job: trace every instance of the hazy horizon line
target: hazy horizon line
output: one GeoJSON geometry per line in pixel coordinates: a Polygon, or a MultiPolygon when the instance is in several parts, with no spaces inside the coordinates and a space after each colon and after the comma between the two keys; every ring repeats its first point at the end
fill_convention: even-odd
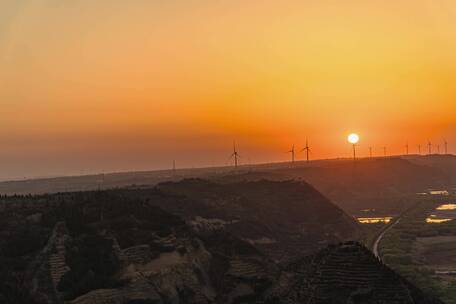
{"type": "MultiPolygon", "coordinates": [[[[136,173],[169,172],[173,172],[174,168],[164,169],[160,169],[156,169],[132,170],[123,170],[104,172],[96,172],[85,174],[75,174],[61,175],[57,174],[41,175],[26,177],[22,177],[0,178],[0,183],[19,182],[66,178],[72,178],[104,175],[131,174],[136,173]]],[[[363,156],[355,158],[358,160],[381,159],[388,158],[395,158],[411,156],[427,157],[428,156],[455,156],[455,154],[451,153],[446,154],[442,153],[423,154],[412,153],[408,154],[395,154],[384,156],[363,156]]],[[[175,171],[201,170],[214,169],[224,169],[233,168],[235,165],[206,165],[208,166],[188,167],[176,168],[175,171]]],[[[237,168],[245,168],[259,166],[292,164],[292,161],[271,161],[269,162],[262,162],[246,164],[239,164],[237,168]]],[[[318,158],[309,160],[309,162],[328,161],[353,161],[353,157],[334,157],[332,158],[318,158]]],[[[294,160],[294,164],[303,164],[307,163],[306,159],[294,160]]]]}

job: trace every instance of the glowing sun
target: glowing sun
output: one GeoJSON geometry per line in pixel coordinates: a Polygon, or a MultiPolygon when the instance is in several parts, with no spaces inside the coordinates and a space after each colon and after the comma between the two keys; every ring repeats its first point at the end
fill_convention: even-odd
{"type": "Polygon", "coordinates": [[[353,144],[355,144],[359,142],[359,138],[358,134],[354,133],[351,133],[348,137],[348,141],[353,144]]]}

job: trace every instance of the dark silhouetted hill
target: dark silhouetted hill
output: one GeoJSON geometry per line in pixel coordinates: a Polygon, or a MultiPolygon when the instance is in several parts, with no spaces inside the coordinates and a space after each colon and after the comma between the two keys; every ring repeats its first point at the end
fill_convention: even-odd
{"type": "Polygon", "coordinates": [[[217,181],[222,182],[247,181],[266,179],[273,180],[304,180],[312,185],[336,204],[350,214],[355,214],[361,209],[377,209],[389,214],[396,213],[409,207],[403,198],[433,189],[451,189],[456,186],[455,172],[444,168],[451,168],[450,165],[456,157],[448,156],[436,157],[432,156],[428,157],[420,156],[413,160],[399,157],[366,159],[361,159],[355,162],[347,160],[339,161],[316,162],[309,165],[296,166],[292,168],[279,168],[271,170],[248,172],[217,177],[217,181]]]}
{"type": "Polygon", "coordinates": [[[188,198],[192,201],[185,205],[175,206],[158,202],[160,207],[185,218],[200,231],[224,228],[234,235],[248,242],[266,253],[275,260],[289,259],[295,255],[309,254],[331,243],[336,243],[350,239],[356,239],[359,235],[359,228],[357,223],[310,185],[304,182],[290,181],[277,182],[264,180],[249,182],[228,183],[222,184],[199,179],[188,179],[180,182],[162,183],[157,187],[164,193],[188,198]]]}
{"type": "MultiPolygon", "coordinates": [[[[148,193],[125,190],[60,194],[34,197],[18,197],[2,198],[0,217],[0,303],[22,304],[73,303],[77,304],[134,303],[290,303],[408,303],[431,304],[440,302],[428,298],[381,263],[365,247],[353,242],[330,246],[309,256],[294,257],[293,261],[279,265],[256,247],[224,229],[203,229],[157,206],[157,199],[166,204],[178,201],[173,208],[191,203],[193,199],[178,196],[155,189],[148,193]]],[[[300,212],[303,197],[310,199],[308,190],[298,183],[284,183],[283,188],[289,188],[286,195],[295,198],[290,205],[290,212],[300,212]]],[[[267,184],[247,183],[250,189],[247,196],[252,202],[265,199],[264,192],[254,188],[267,184]]],[[[277,188],[281,183],[272,183],[269,201],[262,206],[272,208],[271,203],[283,196],[277,188]]],[[[308,220],[310,216],[292,214],[292,225],[308,220]]],[[[219,199],[220,195],[213,189],[208,193],[216,193],[214,204],[224,204],[226,198],[219,199]]],[[[331,210],[335,207],[313,207],[309,201],[307,206],[317,211],[323,208],[331,210]]],[[[224,192],[228,198],[233,198],[228,187],[224,192]]],[[[203,190],[203,181],[186,181],[196,183],[203,190]]],[[[265,215],[257,215],[268,219],[272,216],[265,211],[265,215]]],[[[212,220],[203,225],[220,225],[212,220]]],[[[277,218],[285,216],[278,211],[277,218]]],[[[168,192],[175,187],[169,184],[168,192]]]]}
{"type": "Polygon", "coordinates": [[[341,244],[329,246],[314,255],[303,258],[289,264],[281,275],[278,283],[272,293],[272,303],[276,300],[280,303],[340,304],[357,303],[361,304],[378,303],[392,304],[411,303],[421,304],[430,303],[441,303],[439,300],[429,297],[380,262],[368,249],[356,242],[347,242],[341,244]]]}

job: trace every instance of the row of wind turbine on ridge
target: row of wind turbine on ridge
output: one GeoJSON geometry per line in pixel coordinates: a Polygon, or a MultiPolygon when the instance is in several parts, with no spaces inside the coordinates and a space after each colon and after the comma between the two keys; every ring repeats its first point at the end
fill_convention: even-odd
{"type": "MultiPolygon", "coordinates": [[[[310,149],[308,142],[308,139],[306,139],[306,145],[301,151],[301,152],[306,151],[306,161],[309,162],[310,158],[309,159],[310,149]]],[[[292,161],[293,164],[295,161],[295,146],[293,143],[292,149],[288,151],[287,152],[287,153],[291,153],[292,161]]]]}
{"type": "MultiPolygon", "coordinates": [[[[236,169],[238,166],[238,160],[240,156],[238,152],[235,143],[233,145],[233,152],[229,158],[234,159],[234,165],[236,169]]],[[[309,162],[310,160],[310,153],[311,149],[308,143],[308,139],[306,139],[306,144],[304,148],[300,152],[306,152],[306,161],[309,162]]],[[[294,143],[291,149],[285,153],[291,153],[291,163],[293,164],[296,159],[296,151],[294,143]]],[[[432,143],[428,140],[428,154],[432,154],[432,143]]],[[[444,139],[444,144],[445,154],[448,154],[448,142],[444,139]]],[[[405,146],[406,151],[406,155],[409,155],[409,149],[410,147],[408,141],[405,146]]],[[[369,155],[372,159],[373,155],[373,149],[371,145],[369,148],[369,155]]],[[[383,154],[386,158],[387,154],[387,147],[383,145],[383,154]]],[[[437,154],[440,154],[440,145],[437,145],[437,154]]],[[[422,144],[418,145],[418,151],[421,155],[421,145],[422,144]]]]}
{"type": "MultiPolygon", "coordinates": [[[[237,168],[238,166],[240,155],[237,150],[235,142],[233,144],[233,153],[229,156],[231,157],[229,158],[234,160],[234,167],[237,168]]],[[[311,150],[308,141],[308,139],[306,139],[306,143],[305,147],[301,150],[301,152],[305,151],[306,153],[306,161],[309,162],[310,160],[310,152],[311,150]]],[[[287,151],[287,153],[291,153],[292,161],[293,164],[295,161],[295,152],[296,154],[295,147],[294,143],[291,149],[292,150],[287,151]]]]}
{"type": "MultiPolygon", "coordinates": [[[[236,147],[236,143],[233,141],[233,151],[231,155],[230,154],[230,159],[234,159],[234,167],[237,168],[239,164],[239,158],[241,157],[236,147]]],[[[306,161],[309,162],[310,158],[311,149],[308,142],[308,140],[306,137],[306,143],[304,148],[299,151],[302,152],[306,151],[306,161]]],[[[296,151],[294,143],[291,149],[285,153],[291,153],[291,162],[294,163],[295,159],[296,151]]],[[[432,154],[432,148],[433,146],[430,140],[427,144],[428,148],[428,154],[432,154]]],[[[444,148],[445,154],[448,154],[448,142],[444,138],[444,148]]],[[[409,155],[409,150],[410,146],[407,140],[405,147],[406,155],[409,155]]],[[[369,146],[369,157],[372,158],[373,156],[373,150],[372,146],[369,146]]],[[[418,146],[418,154],[422,154],[422,146],[420,143],[418,146]]],[[[386,158],[387,155],[387,150],[386,146],[383,146],[383,153],[386,158]]],[[[437,154],[440,154],[440,146],[438,143],[437,148],[437,154]]],[[[177,170],[176,169],[176,165],[174,160],[173,163],[173,171],[177,170]]]]}
{"type": "MultiPolygon", "coordinates": [[[[445,155],[448,154],[448,143],[446,139],[443,140],[444,146],[444,153],[445,155]]],[[[429,155],[432,154],[433,151],[432,150],[433,146],[430,140],[427,144],[428,149],[428,153],[429,155]]],[[[409,146],[408,141],[405,146],[406,151],[406,155],[409,155],[409,146]]],[[[420,143],[418,146],[418,154],[422,154],[422,146],[420,143]]],[[[437,150],[437,154],[440,154],[440,144],[437,144],[436,148],[437,150]]]]}

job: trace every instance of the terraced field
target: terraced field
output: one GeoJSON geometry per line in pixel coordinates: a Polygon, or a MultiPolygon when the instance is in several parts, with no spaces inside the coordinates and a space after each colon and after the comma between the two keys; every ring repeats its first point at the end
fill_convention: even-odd
{"type": "Polygon", "coordinates": [[[298,261],[289,265],[288,269],[298,274],[292,280],[296,290],[296,295],[302,299],[306,298],[308,303],[404,303],[441,303],[437,301],[427,297],[411,284],[403,279],[378,260],[366,247],[354,242],[350,242],[335,246],[331,246],[315,255],[298,261]]]}

